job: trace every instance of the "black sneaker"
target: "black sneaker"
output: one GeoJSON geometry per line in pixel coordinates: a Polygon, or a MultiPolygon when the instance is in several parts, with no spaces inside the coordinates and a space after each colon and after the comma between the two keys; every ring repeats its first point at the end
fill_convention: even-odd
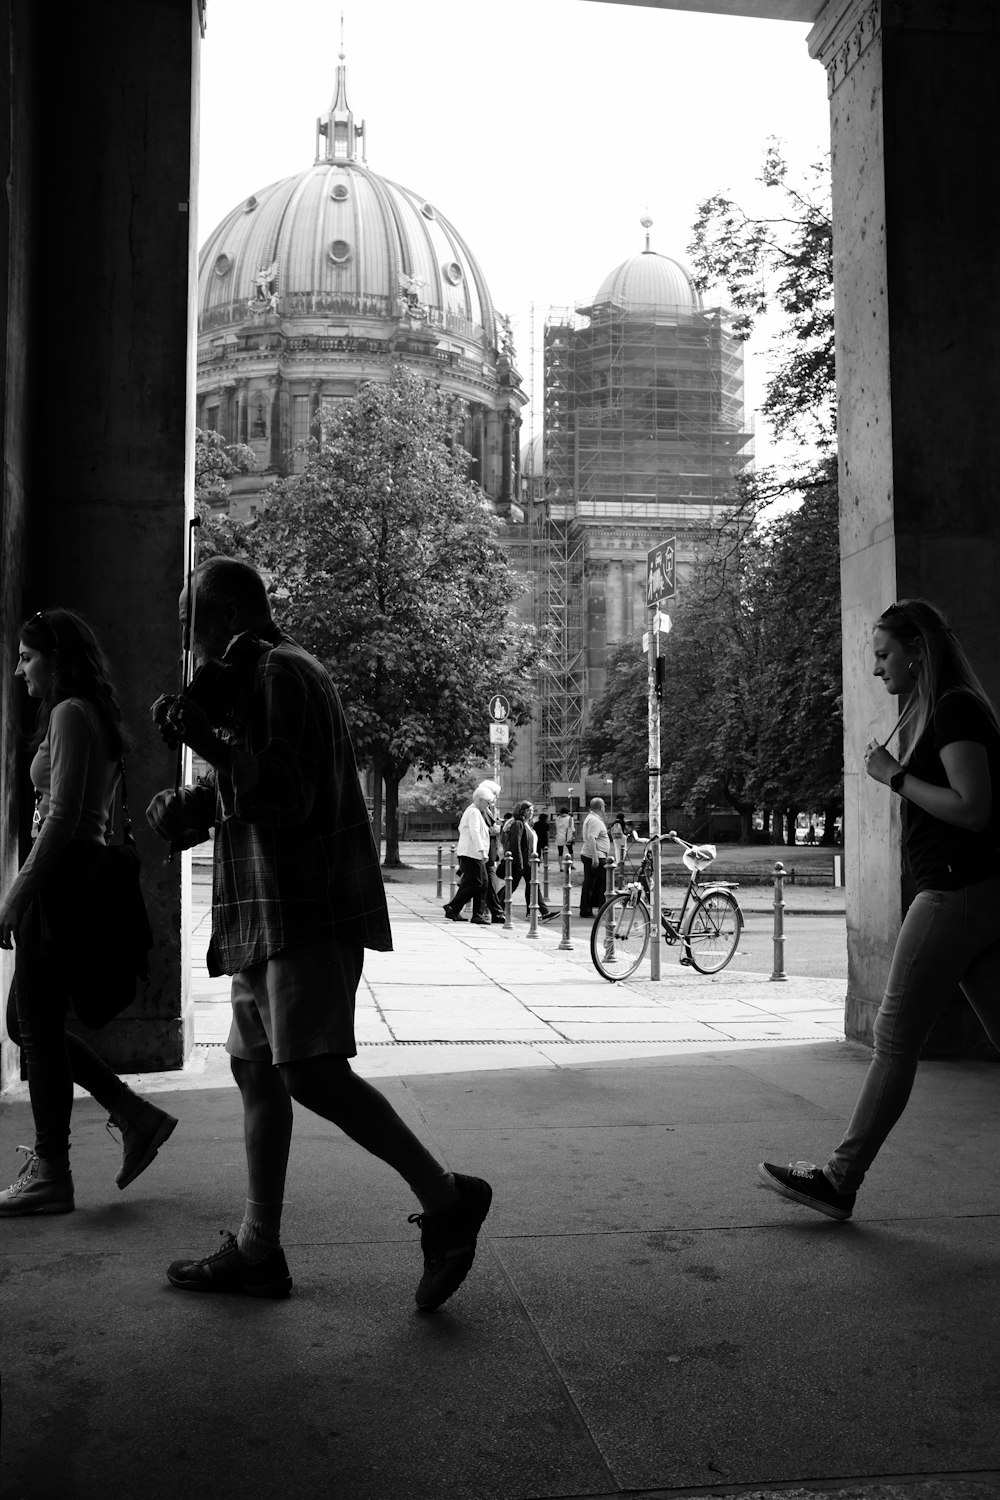
{"type": "Polygon", "coordinates": [[[455,1181],[460,1200],[450,1209],[434,1214],[424,1213],[409,1215],[408,1222],[419,1224],[421,1231],[421,1247],[424,1258],[424,1272],[415,1294],[416,1305],[422,1310],[434,1310],[457,1290],[466,1277],[474,1261],[478,1232],[490,1209],[493,1190],[485,1180],[456,1173],[455,1181]]]}
{"type": "Polygon", "coordinates": [[[842,1222],[850,1218],[856,1201],[856,1193],[843,1194],[834,1189],[821,1169],[809,1162],[801,1161],[784,1168],[768,1163],[759,1164],[758,1175],[766,1187],[789,1199],[842,1222]]]}
{"type": "Polygon", "coordinates": [[[259,1262],[250,1262],[243,1257],[238,1247],[236,1237],[225,1231],[219,1231],[225,1236],[222,1248],[206,1258],[196,1261],[177,1260],[168,1266],[166,1274],[171,1284],[185,1291],[239,1293],[262,1298],[283,1298],[289,1295],[292,1283],[284,1253],[280,1246],[273,1249],[259,1262]]]}

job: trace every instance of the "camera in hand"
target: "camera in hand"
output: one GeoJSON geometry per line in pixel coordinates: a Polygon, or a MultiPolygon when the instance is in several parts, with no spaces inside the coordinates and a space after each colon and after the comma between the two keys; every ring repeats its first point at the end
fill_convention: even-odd
{"type": "Polygon", "coordinates": [[[173,711],[182,698],[202,710],[215,728],[231,728],[252,688],[257,662],[274,644],[243,631],[230,642],[223,656],[205,661],[194,674],[183,695],[162,695],[153,706],[153,717],[167,746],[175,749],[182,740],[178,725],[172,719],[173,711]]]}

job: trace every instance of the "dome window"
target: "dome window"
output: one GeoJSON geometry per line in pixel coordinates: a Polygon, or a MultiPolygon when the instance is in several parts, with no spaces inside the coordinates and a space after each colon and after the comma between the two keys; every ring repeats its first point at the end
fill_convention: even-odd
{"type": "Polygon", "coordinates": [[[352,247],[348,242],[342,239],[336,239],[331,242],[329,249],[329,258],[336,264],[341,265],[347,263],[352,257],[352,247]]]}
{"type": "Polygon", "coordinates": [[[244,205],[244,213],[252,213],[258,206],[258,201],[255,196],[251,196],[246,201],[244,205]]]}
{"type": "Polygon", "coordinates": [[[331,199],[337,202],[342,202],[348,198],[349,192],[347,185],[341,182],[337,182],[333,187],[330,194],[331,199]]]}
{"type": "Polygon", "coordinates": [[[461,266],[456,262],[444,264],[443,271],[446,279],[451,285],[456,286],[460,284],[463,280],[463,272],[461,266]]]}
{"type": "Polygon", "coordinates": [[[224,253],[220,253],[215,261],[214,268],[215,274],[220,278],[226,277],[230,272],[232,268],[232,262],[229,256],[224,253]]]}

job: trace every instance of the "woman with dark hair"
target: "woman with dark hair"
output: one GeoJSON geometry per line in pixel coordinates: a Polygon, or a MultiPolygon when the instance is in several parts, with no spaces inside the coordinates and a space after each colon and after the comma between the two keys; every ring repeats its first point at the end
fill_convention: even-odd
{"type": "Polygon", "coordinates": [[[74,970],[81,949],[83,900],[99,861],[128,744],[106,658],[90,626],[71,610],[55,608],[34,615],[21,626],[16,676],[39,705],[37,728],[28,748],[33,752],[30,770],[36,802],[31,853],[0,903],[0,947],[16,946],[15,978],[7,1008],[8,1032],[25,1056],[36,1138],[15,1182],[0,1194],[0,1217],[71,1212],[75,1205],[69,1162],[69,1137],[74,1082],[106,1108],[123,1137],[123,1163],[116,1180],[122,1189],[146,1168],[178,1122],[130,1090],[81,1038],[65,1031],[74,970]]]}
{"type": "Polygon", "coordinates": [[[907,1104],[923,1042],[947,999],[959,985],[996,1047],[1000,1041],[1000,719],[961,646],[939,611],[923,599],[892,604],[873,626],[874,673],[903,704],[899,722],[903,761],[895,759],[877,739],[866,745],[866,773],[902,799],[904,852],[917,893],[905,916],[896,943],[885,993],[874,1026],[874,1056],[846,1135],[822,1169],[803,1161],[784,1167],[762,1162],[758,1172],[766,1187],[837,1220],[849,1219],[866,1172],[907,1104]]]}
{"type": "MultiPolygon", "coordinates": [[[[537,835],[532,825],[533,803],[523,800],[515,807],[512,818],[506,829],[506,848],[512,855],[512,893],[523,878],[525,889],[526,915],[530,918],[532,894],[532,859],[538,849],[537,835]]],[[[559,914],[547,906],[539,888],[538,897],[538,910],[542,921],[549,921],[559,914]]]]}

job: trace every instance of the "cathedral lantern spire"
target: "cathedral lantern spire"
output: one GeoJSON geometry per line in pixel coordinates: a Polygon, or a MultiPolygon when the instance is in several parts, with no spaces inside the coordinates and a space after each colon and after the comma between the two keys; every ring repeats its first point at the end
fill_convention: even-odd
{"type": "Polygon", "coordinates": [[[341,41],[334,96],[326,116],[317,119],[316,162],[340,162],[366,160],[366,135],[364,122],[356,123],[347,98],[345,55],[343,41],[343,18],[341,18],[341,41]],[[325,143],[321,143],[321,137],[325,137],[325,143]]]}

